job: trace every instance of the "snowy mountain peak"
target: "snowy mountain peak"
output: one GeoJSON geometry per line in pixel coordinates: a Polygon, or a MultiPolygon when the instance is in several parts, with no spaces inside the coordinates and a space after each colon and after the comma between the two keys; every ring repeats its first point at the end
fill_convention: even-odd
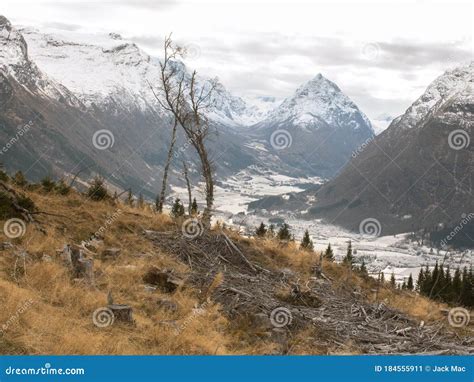
{"type": "Polygon", "coordinates": [[[416,100],[407,110],[404,114],[395,120],[398,127],[403,129],[416,127],[417,123],[424,119],[432,109],[439,107],[454,96],[464,98],[472,96],[473,92],[472,89],[474,82],[474,61],[468,65],[447,71],[432,82],[427,88],[423,95],[416,100]]]}
{"type": "Polygon", "coordinates": [[[312,79],[300,86],[291,97],[286,98],[281,105],[270,113],[268,119],[274,122],[281,123],[288,123],[309,130],[319,128],[321,124],[325,124],[335,128],[345,125],[350,121],[352,129],[356,130],[360,128],[368,128],[373,131],[369,120],[349,98],[341,91],[337,85],[319,73],[312,79]]]}
{"type": "Polygon", "coordinates": [[[28,51],[26,42],[21,34],[14,28],[12,26],[9,20],[5,17],[0,15],[0,64],[9,65],[17,65],[28,60],[28,51]]]}

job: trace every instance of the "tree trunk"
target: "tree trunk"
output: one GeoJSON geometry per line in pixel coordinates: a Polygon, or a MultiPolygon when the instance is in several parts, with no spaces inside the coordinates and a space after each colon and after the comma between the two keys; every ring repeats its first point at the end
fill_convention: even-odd
{"type": "Polygon", "coordinates": [[[203,222],[206,228],[210,228],[211,222],[210,223],[213,209],[214,193],[214,185],[212,175],[212,168],[202,139],[198,139],[196,142],[196,148],[198,152],[201,162],[202,167],[202,171],[205,181],[206,206],[203,212],[203,222]]]}
{"type": "Polygon", "coordinates": [[[189,200],[188,209],[188,214],[191,215],[192,215],[192,194],[190,181],[189,179],[187,166],[184,160],[183,161],[183,169],[184,175],[186,182],[188,194],[188,202],[189,200]]]}
{"type": "Polygon", "coordinates": [[[172,132],[172,136],[168,152],[167,160],[164,169],[162,184],[159,200],[157,206],[158,213],[162,213],[165,198],[167,183],[168,173],[172,158],[173,151],[176,140],[177,122],[176,118],[175,118],[173,127],[172,132]]]}

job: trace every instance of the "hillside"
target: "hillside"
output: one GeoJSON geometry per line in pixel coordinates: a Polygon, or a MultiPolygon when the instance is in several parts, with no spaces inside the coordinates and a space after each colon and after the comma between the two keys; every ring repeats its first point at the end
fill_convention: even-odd
{"type": "Polygon", "coordinates": [[[247,238],[219,225],[206,232],[198,223],[155,213],[148,206],[134,207],[112,200],[95,201],[73,190],[61,192],[48,184],[23,186],[2,182],[2,213],[0,295],[3,340],[0,349],[1,354],[332,354],[391,353],[460,354],[473,353],[472,326],[452,328],[440,310],[448,308],[411,292],[397,290],[339,264],[324,260],[320,274],[317,269],[319,254],[298,249],[295,243],[283,243],[273,239],[247,238]],[[121,322],[118,316],[110,326],[106,316],[96,316],[94,311],[123,303],[133,309],[133,323],[121,322]],[[64,254],[82,252],[81,264],[93,264],[90,272],[79,272],[64,254]],[[24,216],[11,203],[20,201],[31,213],[32,221],[26,225],[24,216]],[[13,227],[7,218],[20,218],[19,230],[7,229],[13,227]],[[65,244],[71,245],[72,253],[64,250],[65,244]]]}

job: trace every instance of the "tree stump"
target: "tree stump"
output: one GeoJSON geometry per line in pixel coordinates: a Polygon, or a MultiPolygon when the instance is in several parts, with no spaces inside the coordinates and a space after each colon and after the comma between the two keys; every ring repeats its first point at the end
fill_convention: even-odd
{"type": "Polygon", "coordinates": [[[63,260],[71,270],[73,278],[81,278],[87,280],[90,284],[94,284],[93,259],[88,259],[84,257],[82,251],[79,247],[75,246],[66,245],[61,256],[63,260]]]}
{"type": "Polygon", "coordinates": [[[132,307],[129,306],[124,304],[113,304],[106,306],[113,312],[114,316],[114,321],[117,322],[121,322],[129,324],[133,324],[134,323],[133,316],[133,311],[132,307]]]}
{"type": "Polygon", "coordinates": [[[143,281],[147,284],[153,285],[159,287],[163,292],[172,293],[182,285],[183,281],[172,274],[172,272],[166,270],[162,271],[155,267],[151,267],[146,273],[143,277],[143,281]]]}

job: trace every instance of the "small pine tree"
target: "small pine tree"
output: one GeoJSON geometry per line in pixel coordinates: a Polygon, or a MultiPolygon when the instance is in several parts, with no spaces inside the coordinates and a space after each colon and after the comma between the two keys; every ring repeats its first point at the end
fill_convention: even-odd
{"type": "Polygon", "coordinates": [[[354,260],[352,253],[352,246],[351,241],[349,241],[346,255],[343,260],[343,264],[347,265],[352,267],[354,260]]]}
{"type": "Polygon", "coordinates": [[[289,226],[287,223],[283,223],[278,232],[278,239],[285,241],[288,241],[292,239],[291,232],[290,234],[289,226]]]}
{"type": "Polygon", "coordinates": [[[42,179],[40,183],[41,183],[42,189],[47,193],[52,192],[56,185],[55,182],[50,178],[52,177],[47,176],[42,179]]]}
{"type": "Polygon", "coordinates": [[[193,215],[193,216],[198,214],[198,205],[196,199],[197,198],[193,198],[193,200],[191,206],[191,215],[193,215]]]}
{"type": "Polygon", "coordinates": [[[28,182],[25,177],[22,171],[17,171],[14,175],[13,177],[13,181],[16,185],[20,187],[24,187],[28,185],[28,182]]]}
{"type": "Polygon", "coordinates": [[[385,284],[385,277],[384,272],[380,272],[379,277],[379,281],[382,285],[385,284]]]}
{"type": "Polygon", "coordinates": [[[364,277],[368,277],[368,271],[365,264],[365,261],[363,260],[359,270],[362,276],[364,277]]]}
{"type": "Polygon", "coordinates": [[[267,229],[264,223],[262,221],[260,225],[255,232],[256,236],[260,237],[264,237],[266,235],[267,231],[267,229]]]}
{"type": "Polygon", "coordinates": [[[177,218],[184,215],[185,214],[185,210],[184,206],[181,202],[179,198],[177,198],[174,203],[172,207],[171,214],[173,217],[177,218]]]}
{"type": "Polygon", "coordinates": [[[326,249],[324,254],[324,258],[329,261],[334,261],[335,257],[334,258],[334,253],[331,247],[331,245],[329,242],[327,249],[326,249]]]}
{"type": "Polygon", "coordinates": [[[390,285],[393,289],[394,288],[396,287],[396,281],[394,272],[392,272],[390,280],[390,285]]]}
{"type": "Polygon", "coordinates": [[[87,196],[92,200],[98,201],[103,200],[109,198],[108,192],[105,186],[104,187],[105,182],[103,178],[96,176],[91,183],[87,192],[87,196]]]}
{"type": "Polygon", "coordinates": [[[406,290],[407,288],[407,286],[405,280],[404,280],[401,287],[402,290],[406,290]]]}
{"type": "Polygon", "coordinates": [[[413,290],[414,288],[414,284],[412,274],[410,273],[407,284],[406,286],[408,290],[413,290]]]}
{"type": "Polygon", "coordinates": [[[424,271],[422,267],[421,266],[419,273],[416,285],[416,290],[420,292],[421,292],[423,283],[424,283],[424,271]]]}
{"type": "Polygon", "coordinates": [[[300,248],[309,251],[313,251],[314,247],[313,242],[310,237],[308,230],[306,230],[304,234],[303,238],[300,245],[300,248]]]}

